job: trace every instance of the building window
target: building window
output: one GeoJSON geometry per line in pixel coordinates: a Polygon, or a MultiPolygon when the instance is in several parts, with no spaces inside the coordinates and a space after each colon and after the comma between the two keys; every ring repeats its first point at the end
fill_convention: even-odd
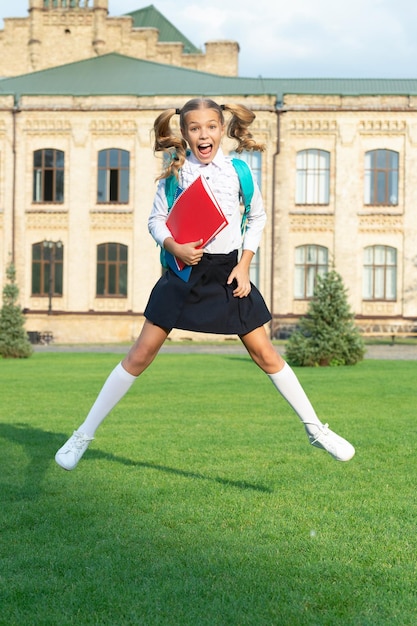
{"type": "Polygon", "coordinates": [[[129,166],[130,156],[128,151],[117,149],[102,150],[98,154],[98,174],[97,203],[128,203],[129,199],[129,166]]]}
{"type": "Polygon", "coordinates": [[[330,153],[326,151],[317,149],[310,149],[297,152],[296,163],[296,204],[329,204],[330,174],[330,153]]]}
{"type": "Polygon", "coordinates": [[[32,296],[62,296],[63,292],[63,246],[61,242],[57,242],[43,241],[32,245],[32,296]]]}
{"type": "Polygon", "coordinates": [[[397,264],[397,251],[394,247],[379,245],[365,247],[364,252],[363,275],[363,300],[375,300],[396,301],[397,264]]]}
{"type": "Polygon", "coordinates": [[[53,149],[43,149],[34,151],[33,165],[34,163],[33,186],[33,202],[48,203],[46,202],[57,203],[63,203],[64,199],[64,152],[53,149]]]}
{"type": "Polygon", "coordinates": [[[295,248],[295,274],[294,295],[295,299],[309,299],[313,297],[317,278],[318,275],[322,276],[328,272],[328,248],[316,245],[304,245],[295,248]]]}
{"type": "Polygon", "coordinates": [[[390,150],[380,149],[367,152],[365,155],[365,178],[364,201],[366,205],[398,205],[398,171],[399,157],[398,153],[390,150]]]}
{"type": "Polygon", "coordinates": [[[97,281],[96,290],[97,296],[119,296],[123,297],[127,296],[127,275],[128,249],[126,245],[115,243],[105,243],[97,246],[97,281]]]}

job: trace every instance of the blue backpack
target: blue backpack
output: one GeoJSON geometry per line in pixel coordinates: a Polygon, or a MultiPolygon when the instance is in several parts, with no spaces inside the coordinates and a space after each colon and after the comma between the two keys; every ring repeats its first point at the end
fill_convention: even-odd
{"type": "MultiPolygon", "coordinates": [[[[240,187],[240,193],[244,207],[241,223],[241,233],[244,234],[254,192],[254,185],[252,175],[249,167],[247,163],[241,159],[233,157],[231,161],[235,169],[239,179],[240,187]]],[[[168,207],[168,212],[171,208],[176,198],[176,194],[178,186],[178,179],[173,175],[165,179],[165,191],[168,207]]],[[[160,258],[162,267],[166,268],[167,264],[165,258],[165,250],[161,248],[160,258]]]]}

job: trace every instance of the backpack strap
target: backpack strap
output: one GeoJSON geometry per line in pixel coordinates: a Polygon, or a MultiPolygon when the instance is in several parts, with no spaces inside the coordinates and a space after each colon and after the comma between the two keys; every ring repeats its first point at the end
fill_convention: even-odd
{"type": "Polygon", "coordinates": [[[244,234],[254,192],[254,183],[249,165],[241,159],[237,158],[232,158],[232,163],[235,169],[239,179],[241,196],[243,201],[244,207],[241,224],[241,233],[244,234]]]}
{"type": "Polygon", "coordinates": [[[176,193],[178,186],[178,180],[174,174],[165,179],[165,192],[167,200],[168,206],[168,210],[171,209],[174,202],[176,193]]]}
{"type": "MultiPolygon", "coordinates": [[[[179,185],[178,180],[174,174],[165,179],[165,191],[168,207],[168,212],[170,211],[174,202],[176,195],[177,189],[179,185]]],[[[160,262],[163,268],[167,268],[168,266],[165,255],[165,251],[162,247],[160,250],[160,262]]]]}

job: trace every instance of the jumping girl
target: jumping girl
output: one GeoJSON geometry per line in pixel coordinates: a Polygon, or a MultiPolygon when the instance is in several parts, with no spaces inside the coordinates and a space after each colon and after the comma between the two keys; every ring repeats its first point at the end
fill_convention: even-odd
{"type": "Polygon", "coordinates": [[[242,105],[219,105],[210,99],[198,98],[187,102],[179,112],[171,108],[159,115],[154,124],[155,151],[163,151],[170,157],[169,165],[160,178],[148,224],[150,233],[160,246],[192,268],[189,280],[185,282],[169,268],[154,286],[144,313],[145,321],[140,335],[123,360],[110,374],[85,420],[55,455],[56,462],[66,470],[74,469],[91,442],[99,425],[129,389],[134,381],[152,362],[173,328],[212,333],[238,335],[250,356],[292,407],[304,425],[310,444],[325,450],[338,461],[349,461],[355,453],[354,447],[320,421],[291,367],[278,355],[263,326],[271,320],[271,315],[258,289],[249,280],[249,267],[260,241],[266,218],[262,197],[256,182],[245,232],[241,235],[240,194],[239,179],[230,157],[222,153],[221,142],[224,133],[238,141],[236,151],[264,149],[254,139],[248,128],[256,116],[242,105]],[[228,225],[201,250],[201,240],[181,244],[175,241],[166,225],[169,208],[165,191],[165,179],[173,174],[177,177],[181,188],[186,189],[200,174],[206,178],[228,221],[228,225]],[[179,113],[181,137],[171,130],[170,119],[179,113]],[[230,122],[225,126],[224,111],[230,113],[230,122]],[[239,248],[243,251],[238,259],[239,248]]]}

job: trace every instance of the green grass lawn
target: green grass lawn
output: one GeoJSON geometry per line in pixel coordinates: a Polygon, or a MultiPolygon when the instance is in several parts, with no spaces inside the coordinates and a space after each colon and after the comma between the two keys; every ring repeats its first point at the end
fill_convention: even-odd
{"type": "Polygon", "coordinates": [[[320,417],[357,447],[356,457],[345,465],[309,445],[300,422],[269,381],[245,355],[160,355],[99,429],[97,437],[75,471],[67,473],[54,463],[54,454],[87,413],[106,376],[120,358],[113,354],[36,353],[28,360],[0,360],[1,400],[0,408],[1,508],[0,624],[5,626],[48,625],[242,626],[415,625],[417,618],[417,543],[416,462],[417,426],[416,362],[367,360],[351,368],[321,368],[296,370],[320,417]]]}

